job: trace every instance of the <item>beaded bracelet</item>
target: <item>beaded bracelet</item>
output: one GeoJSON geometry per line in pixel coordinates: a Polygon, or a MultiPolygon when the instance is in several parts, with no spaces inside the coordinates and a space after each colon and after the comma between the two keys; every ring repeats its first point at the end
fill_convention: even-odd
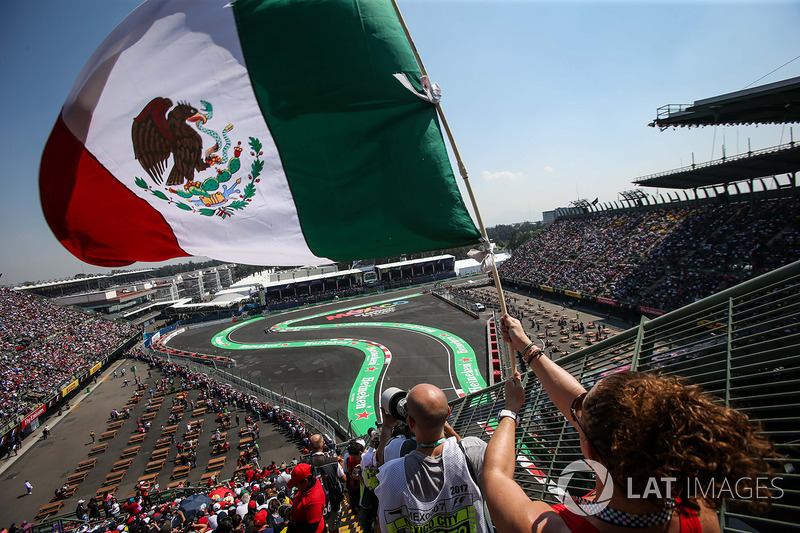
{"type": "Polygon", "coordinates": [[[536,354],[540,354],[544,352],[536,346],[535,342],[531,342],[526,346],[522,352],[523,361],[527,364],[530,365],[531,362],[536,354]],[[531,355],[531,359],[525,360],[525,355],[531,347],[535,347],[538,349],[531,355]]]}

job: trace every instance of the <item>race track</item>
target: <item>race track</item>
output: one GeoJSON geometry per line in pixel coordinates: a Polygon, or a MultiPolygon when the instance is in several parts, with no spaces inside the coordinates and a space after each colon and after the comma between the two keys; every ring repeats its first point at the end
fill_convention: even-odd
{"type": "Polygon", "coordinates": [[[444,390],[449,399],[485,387],[486,360],[485,337],[485,315],[477,320],[419,289],[410,289],[237,322],[193,329],[171,338],[169,346],[180,350],[232,357],[238,362],[235,372],[274,391],[352,422],[357,433],[362,433],[375,424],[380,392],[387,387],[394,386],[406,389],[423,382],[435,384],[444,390]]]}

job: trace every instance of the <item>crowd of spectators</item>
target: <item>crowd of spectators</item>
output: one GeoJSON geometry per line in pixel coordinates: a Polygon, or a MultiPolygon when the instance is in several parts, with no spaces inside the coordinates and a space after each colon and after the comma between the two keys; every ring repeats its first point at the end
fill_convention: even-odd
{"type": "Polygon", "coordinates": [[[172,363],[153,355],[147,354],[140,350],[136,350],[132,353],[131,357],[146,363],[151,367],[160,369],[165,375],[164,380],[156,388],[167,390],[172,387],[178,388],[183,391],[198,389],[203,390],[210,410],[217,413],[223,413],[229,407],[251,412],[261,419],[277,424],[286,435],[305,447],[308,447],[310,434],[308,429],[301,420],[289,411],[277,405],[272,405],[253,396],[242,392],[225,383],[221,383],[204,373],[191,370],[187,367],[172,363]]]}
{"type": "Polygon", "coordinates": [[[800,206],[790,199],[771,199],[751,202],[727,203],[697,207],[663,207],[656,210],[590,214],[584,217],[558,220],[519,248],[500,267],[500,277],[608,298],[627,304],[650,307],[667,311],[680,307],[767,271],[800,259],[800,206]]]}
{"type": "Polygon", "coordinates": [[[137,328],[128,324],[106,320],[97,316],[52,304],[45,299],[32,295],[3,288],[0,292],[0,425],[15,417],[24,415],[50,395],[55,393],[139,332],[137,328]]]}

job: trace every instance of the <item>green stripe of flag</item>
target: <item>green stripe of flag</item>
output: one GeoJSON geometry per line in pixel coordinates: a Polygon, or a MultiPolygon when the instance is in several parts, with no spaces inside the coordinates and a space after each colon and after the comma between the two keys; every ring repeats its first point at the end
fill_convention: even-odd
{"type": "Polygon", "coordinates": [[[237,28],[256,96],[281,156],[306,241],[315,255],[338,260],[385,256],[471,244],[480,236],[464,205],[445,148],[434,106],[414,96],[392,76],[404,72],[416,87],[420,87],[420,77],[414,57],[389,0],[236,0],[234,6],[237,28]]]}

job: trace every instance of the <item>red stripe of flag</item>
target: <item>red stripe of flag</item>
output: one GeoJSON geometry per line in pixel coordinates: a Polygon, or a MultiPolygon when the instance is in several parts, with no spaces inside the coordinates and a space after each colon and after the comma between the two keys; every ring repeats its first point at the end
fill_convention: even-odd
{"type": "Polygon", "coordinates": [[[181,249],[170,227],[161,214],[127,188],[105,169],[72,133],[59,115],[44,150],[39,179],[41,204],[47,223],[60,242],[72,253],[86,262],[97,265],[111,267],[131,264],[129,256],[141,261],[160,261],[189,254],[181,249]],[[107,217],[111,212],[115,216],[107,217]]]}

